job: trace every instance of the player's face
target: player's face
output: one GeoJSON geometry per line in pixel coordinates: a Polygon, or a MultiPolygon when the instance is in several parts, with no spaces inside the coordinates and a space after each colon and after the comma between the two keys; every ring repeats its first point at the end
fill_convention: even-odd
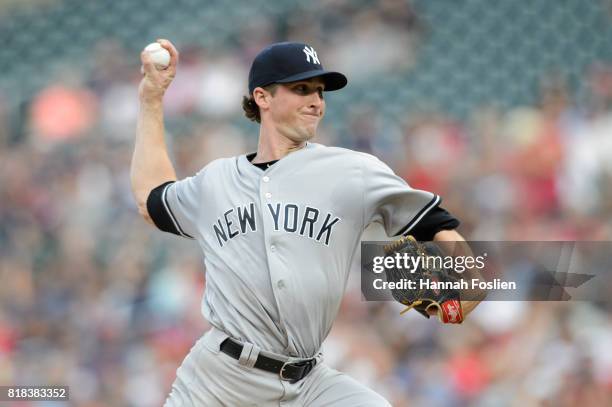
{"type": "Polygon", "coordinates": [[[271,100],[270,109],[271,117],[278,131],[286,137],[295,142],[301,142],[309,140],[315,136],[319,123],[323,117],[325,112],[325,102],[323,98],[324,82],[319,78],[313,78],[307,80],[282,84],[277,89],[271,100]]]}

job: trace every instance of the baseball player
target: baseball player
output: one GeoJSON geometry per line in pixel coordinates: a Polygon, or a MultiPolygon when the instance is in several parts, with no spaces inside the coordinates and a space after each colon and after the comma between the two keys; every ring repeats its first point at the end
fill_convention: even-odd
{"type": "MultiPolygon", "coordinates": [[[[141,214],[159,229],[196,241],[204,255],[207,276],[202,311],[212,328],[199,339],[181,365],[165,406],[390,406],[383,397],[325,364],[320,349],[333,324],[345,289],[352,258],[360,246],[361,233],[372,221],[381,223],[389,236],[414,235],[421,240],[463,240],[455,230],[459,222],[440,206],[440,197],[432,193],[413,189],[374,156],[345,149],[325,146],[311,142],[325,113],[325,92],[339,90],[348,83],[342,73],[325,70],[315,49],[303,43],[276,43],[262,50],[253,61],[248,78],[249,95],[242,102],[247,117],[261,124],[257,152],[215,160],[190,177],[178,181],[164,142],[162,98],[175,75],[180,54],[168,40],[158,40],[172,54],[169,68],[157,71],[146,52],[141,53],[144,76],[139,86],[140,108],[131,173],[132,188],[141,214]]],[[[469,313],[475,304],[464,304],[463,315],[469,313]]]]}

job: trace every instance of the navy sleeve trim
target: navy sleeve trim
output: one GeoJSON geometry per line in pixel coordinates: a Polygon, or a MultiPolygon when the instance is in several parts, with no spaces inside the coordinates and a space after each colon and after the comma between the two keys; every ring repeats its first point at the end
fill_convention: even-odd
{"type": "Polygon", "coordinates": [[[147,210],[156,227],[162,231],[189,238],[193,239],[193,237],[184,232],[184,231],[180,226],[168,203],[166,193],[168,187],[176,181],[168,181],[153,189],[150,193],[147,200],[147,210]]]}
{"type": "Polygon", "coordinates": [[[409,223],[396,234],[396,236],[401,235],[407,235],[414,226],[433,208],[440,204],[441,200],[439,196],[434,194],[434,196],[431,201],[418,212],[409,223]]]}
{"type": "Polygon", "coordinates": [[[442,207],[438,206],[430,211],[417,225],[415,225],[411,231],[411,235],[420,241],[432,241],[437,233],[442,230],[449,230],[456,229],[460,224],[459,220],[452,215],[442,207]]]}

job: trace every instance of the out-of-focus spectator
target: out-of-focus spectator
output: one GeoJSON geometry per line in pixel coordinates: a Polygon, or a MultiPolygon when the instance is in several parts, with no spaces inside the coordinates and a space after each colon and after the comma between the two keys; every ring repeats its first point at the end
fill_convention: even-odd
{"type": "Polygon", "coordinates": [[[82,136],[93,127],[96,117],[96,99],[91,91],[81,88],[75,88],[59,85],[52,85],[38,94],[32,102],[31,115],[31,124],[33,132],[39,141],[58,141],[70,139],[82,136]]]}

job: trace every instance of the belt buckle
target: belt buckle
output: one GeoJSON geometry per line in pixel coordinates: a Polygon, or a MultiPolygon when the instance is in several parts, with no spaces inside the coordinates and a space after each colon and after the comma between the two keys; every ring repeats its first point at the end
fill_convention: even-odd
{"type": "Polygon", "coordinates": [[[298,381],[302,379],[311,371],[314,364],[314,358],[309,360],[305,360],[297,362],[293,362],[290,360],[284,363],[281,368],[279,374],[281,380],[287,381],[294,382],[298,381]],[[301,377],[296,379],[288,378],[284,376],[284,371],[287,365],[292,365],[298,367],[306,367],[306,370],[301,373],[303,373],[301,377]],[[310,366],[310,368],[307,367],[310,366]]]}
{"type": "Polygon", "coordinates": [[[282,381],[291,381],[294,379],[290,378],[284,377],[284,371],[287,365],[294,364],[289,360],[284,363],[283,364],[280,370],[279,375],[282,381]]]}

